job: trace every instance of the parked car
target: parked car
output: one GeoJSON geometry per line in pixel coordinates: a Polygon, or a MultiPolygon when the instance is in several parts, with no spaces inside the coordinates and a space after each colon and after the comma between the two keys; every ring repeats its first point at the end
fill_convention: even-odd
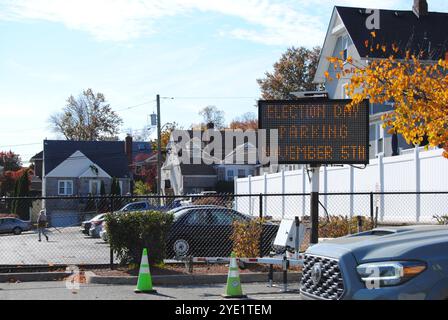
{"type": "Polygon", "coordinates": [[[181,206],[181,201],[176,199],[169,204],[168,205],[160,206],[154,205],[147,201],[143,201],[135,202],[128,204],[121,209],[120,208],[119,212],[130,212],[154,210],[168,211],[177,208],[181,206]]]}
{"type": "Polygon", "coordinates": [[[15,235],[20,235],[23,231],[27,231],[31,230],[31,223],[26,221],[21,220],[16,218],[0,218],[0,233],[12,233],[15,235]]]}
{"type": "MultiPolygon", "coordinates": [[[[82,231],[87,230],[87,234],[93,238],[97,238],[101,237],[100,233],[103,229],[103,225],[105,218],[106,214],[101,214],[91,219],[93,220],[83,222],[81,228],[82,231]]],[[[115,213],[135,212],[150,210],[154,209],[156,207],[145,201],[141,201],[139,202],[134,202],[126,205],[122,208],[115,213]]]]}
{"type": "Polygon", "coordinates": [[[100,219],[92,222],[91,226],[89,230],[89,236],[94,238],[98,238],[100,237],[100,233],[103,229],[103,223],[105,223],[105,216],[100,219]]]}
{"type": "Polygon", "coordinates": [[[126,205],[121,209],[120,208],[119,212],[131,212],[142,211],[153,210],[157,208],[158,207],[152,204],[147,201],[138,201],[140,202],[136,202],[130,203],[126,205]]]}
{"type": "Polygon", "coordinates": [[[81,232],[88,235],[93,222],[96,221],[102,220],[104,218],[105,214],[100,214],[91,219],[86,221],[83,221],[81,225],[81,232]]]}
{"type": "Polygon", "coordinates": [[[367,300],[398,300],[407,299],[448,300],[448,226],[412,226],[410,227],[382,228],[325,242],[311,247],[305,253],[301,290],[302,296],[309,299],[334,300],[344,299],[367,300]]]}
{"type": "Polygon", "coordinates": [[[100,237],[103,241],[107,242],[109,241],[108,236],[106,225],[106,222],[104,222],[102,226],[101,230],[99,234],[100,237]]]}
{"type": "MultiPolygon", "coordinates": [[[[229,257],[233,249],[233,243],[231,239],[234,230],[233,223],[236,221],[250,221],[254,218],[238,212],[234,210],[223,207],[211,206],[192,206],[174,213],[174,221],[169,233],[167,243],[167,254],[168,258],[173,258],[177,255],[183,256],[208,257],[229,257]]],[[[263,226],[261,244],[262,242],[262,255],[268,255],[269,254],[279,226],[272,223],[265,223],[263,226]]]]}
{"type": "Polygon", "coordinates": [[[184,205],[186,206],[182,206],[169,210],[168,213],[172,213],[173,214],[180,211],[193,208],[224,208],[224,207],[212,205],[184,205]]]}

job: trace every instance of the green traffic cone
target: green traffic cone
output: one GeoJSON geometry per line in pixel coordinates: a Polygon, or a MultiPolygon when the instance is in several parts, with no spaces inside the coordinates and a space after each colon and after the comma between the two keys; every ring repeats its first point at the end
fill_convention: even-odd
{"type": "Polygon", "coordinates": [[[143,251],[140,267],[138,279],[137,288],[133,291],[136,293],[156,293],[157,291],[153,289],[151,276],[150,271],[147,251],[146,247],[143,251]]]}
{"type": "Polygon", "coordinates": [[[237,264],[236,257],[235,253],[232,253],[231,256],[228,276],[226,290],[225,294],[222,296],[225,298],[246,298],[247,296],[243,294],[240,278],[239,273],[239,268],[237,264]]]}

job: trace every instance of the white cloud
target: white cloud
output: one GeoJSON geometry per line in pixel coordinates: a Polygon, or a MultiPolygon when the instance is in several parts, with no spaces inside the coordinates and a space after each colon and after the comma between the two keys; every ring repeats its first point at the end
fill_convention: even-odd
{"type": "MultiPolygon", "coordinates": [[[[172,17],[196,12],[205,13],[215,13],[238,18],[247,24],[243,27],[219,30],[219,34],[236,38],[272,45],[302,45],[311,46],[322,41],[331,10],[332,5],[360,6],[359,0],[285,0],[281,1],[277,0],[0,0],[0,19],[29,20],[42,20],[60,23],[71,29],[80,30],[90,33],[98,40],[115,41],[126,41],[161,31],[157,29],[157,22],[164,17],[172,17]]],[[[394,8],[411,8],[411,3],[407,0],[367,0],[362,2],[362,6],[367,7],[394,8]]]]}
{"type": "Polygon", "coordinates": [[[0,18],[18,20],[44,20],[63,24],[68,28],[85,31],[91,34],[98,40],[121,41],[129,40],[153,33],[158,31],[155,22],[162,18],[195,12],[206,13],[217,13],[238,18],[250,25],[247,29],[235,29],[221,30],[220,34],[268,44],[294,44],[299,41],[306,45],[314,44],[316,37],[321,36],[321,30],[317,27],[313,17],[300,12],[300,1],[293,6],[291,1],[259,0],[143,0],[11,0],[3,0],[2,14],[0,18]]]}

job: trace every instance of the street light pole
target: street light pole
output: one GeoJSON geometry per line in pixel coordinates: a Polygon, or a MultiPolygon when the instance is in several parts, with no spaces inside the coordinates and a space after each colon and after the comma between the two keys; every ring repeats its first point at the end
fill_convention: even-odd
{"type": "Polygon", "coordinates": [[[161,127],[160,106],[160,95],[157,95],[157,136],[158,138],[157,147],[157,193],[160,197],[161,193],[161,173],[162,161],[161,140],[161,127]]]}

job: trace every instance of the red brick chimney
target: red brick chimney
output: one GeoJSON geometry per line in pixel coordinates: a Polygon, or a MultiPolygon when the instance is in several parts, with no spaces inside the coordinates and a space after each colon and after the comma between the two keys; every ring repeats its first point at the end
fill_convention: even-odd
{"type": "Polygon", "coordinates": [[[419,18],[428,15],[428,4],[426,0],[414,0],[413,11],[415,15],[419,18]]]}
{"type": "Polygon", "coordinates": [[[128,135],[127,135],[125,139],[125,152],[128,160],[128,164],[131,165],[132,165],[133,160],[132,156],[133,150],[133,140],[132,136],[128,135]]]}

